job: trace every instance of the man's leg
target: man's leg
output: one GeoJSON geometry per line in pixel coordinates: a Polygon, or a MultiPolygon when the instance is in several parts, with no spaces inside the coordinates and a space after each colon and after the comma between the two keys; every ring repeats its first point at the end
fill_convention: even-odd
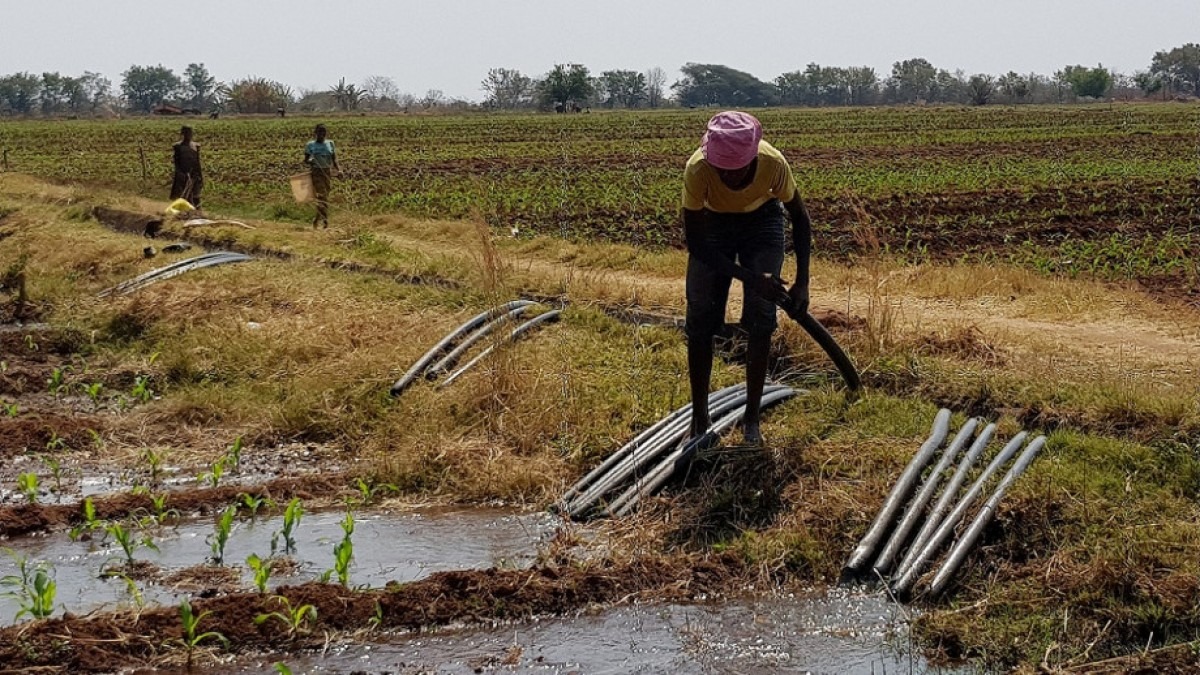
{"type": "Polygon", "coordinates": [[[713,336],[706,337],[689,335],[687,343],[688,349],[688,370],[692,401],[691,436],[696,437],[704,434],[711,425],[708,406],[708,391],[710,386],[713,354],[713,336]]]}
{"type": "Polygon", "coordinates": [[[714,335],[724,320],[727,298],[731,279],[720,275],[707,265],[689,256],[686,286],[687,308],[686,326],[688,353],[688,371],[692,402],[691,436],[696,437],[705,434],[711,424],[708,407],[708,393],[711,381],[714,335]]]}
{"type": "Polygon", "coordinates": [[[761,403],[765,382],[772,336],[768,335],[751,335],[748,339],[747,362],[747,402],[743,425],[744,441],[749,445],[760,445],[763,441],[760,427],[761,403]]]}
{"type": "MultiPolygon", "coordinates": [[[[743,440],[750,445],[760,445],[763,441],[760,426],[762,396],[768,367],[771,339],[777,325],[777,308],[773,303],[748,292],[744,292],[742,323],[748,333],[747,356],[747,402],[743,425],[743,440]]],[[[738,252],[739,261],[752,273],[780,276],[784,256],[784,229],[785,221],[782,209],[776,200],[762,207],[749,217],[754,221],[746,229],[746,233],[738,252]]]]}

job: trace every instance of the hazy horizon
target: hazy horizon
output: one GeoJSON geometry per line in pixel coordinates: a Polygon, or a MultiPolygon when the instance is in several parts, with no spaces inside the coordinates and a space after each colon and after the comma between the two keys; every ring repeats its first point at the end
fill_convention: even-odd
{"type": "Polygon", "coordinates": [[[132,65],[163,65],[180,74],[189,63],[203,63],[219,81],[261,75],[299,89],[326,90],[343,78],[356,84],[375,74],[392,78],[401,91],[419,96],[435,88],[449,97],[478,101],[485,97],[479,86],[490,68],[512,68],[538,78],[558,63],[581,63],[595,75],[605,70],[663,68],[669,85],[679,78],[679,68],[689,62],[722,64],[748,72],[766,82],[814,62],[824,66],[869,66],[886,79],[894,62],[920,57],[945,70],[999,75],[1009,71],[1050,75],[1068,65],[1102,66],[1128,75],[1148,68],[1154,53],[1199,40],[1200,3],[1182,0],[1157,0],[1137,6],[1115,0],[993,3],[969,0],[946,10],[927,0],[898,5],[871,0],[807,3],[802,7],[778,0],[732,6],[707,0],[664,0],[654,3],[619,0],[586,6],[535,0],[517,6],[472,0],[443,3],[350,0],[341,6],[307,0],[262,0],[251,4],[220,0],[194,5],[173,0],[153,3],[142,0],[114,0],[80,11],[78,2],[46,0],[6,6],[6,35],[0,46],[0,76],[18,72],[102,73],[118,88],[122,74],[132,65]]]}

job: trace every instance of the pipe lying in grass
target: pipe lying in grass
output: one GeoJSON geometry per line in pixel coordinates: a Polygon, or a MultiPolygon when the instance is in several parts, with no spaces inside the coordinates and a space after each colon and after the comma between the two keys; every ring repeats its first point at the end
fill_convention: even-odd
{"type": "Polygon", "coordinates": [[[195,257],[179,261],[163,267],[155,269],[106,289],[97,294],[97,297],[106,297],[114,294],[123,295],[131,293],[153,283],[170,278],[194,269],[220,264],[253,260],[251,256],[239,253],[221,251],[203,254],[195,257]]]}
{"type": "Polygon", "coordinates": [[[1009,461],[1016,452],[1024,443],[1027,433],[1023,431],[1015,436],[993,460],[971,487],[922,548],[906,571],[895,583],[892,589],[893,595],[902,600],[910,599],[915,585],[925,566],[945,542],[984,488],[985,484],[998,469],[1009,461]]]}
{"type": "Polygon", "coordinates": [[[935,597],[940,596],[946,589],[952,577],[957,571],[995,513],[1005,493],[1030,465],[1046,443],[1045,436],[1039,436],[1028,445],[1010,469],[992,495],[983,506],[971,524],[948,554],[946,559],[932,581],[930,587],[930,594],[935,597]]]}
{"type": "Polygon", "coordinates": [[[508,325],[524,314],[533,303],[518,306],[486,323],[469,335],[460,343],[434,364],[428,367],[425,372],[426,379],[434,379],[449,372],[467,350],[489,335],[499,327],[508,325]]]}
{"type": "Polygon", "coordinates": [[[948,435],[951,412],[942,408],[936,415],[930,436],[923,444],[905,469],[885,500],[883,506],[866,534],[853,552],[842,571],[842,580],[847,581],[860,578],[865,568],[870,562],[879,543],[893,522],[897,513],[912,493],[923,470],[948,435]]]}
{"type": "Polygon", "coordinates": [[[827,330],[817,320],[807,313],[788,312],[788,315],[798,322],[803,329],[808,333],[834,363],[849,390],[855,394],[861,390],[861,381],[858,372],[853,363],[827,330]]]}
{"type": "MultiPolygon", "coordinates": [[[[607,514],[618,517],[626,515],[634,509],[643,497],[651,495],[664,485],[672,476],[689,467],[696,453],[703,447],[710,447],[721,433],[738,422],[744,417],[746,409],[744,396],[737,407],[728,412],[715,423],[703,436],[692,439],[684,446],[676,449],[664,458],[660,464],[644,477],[635,483],[607,507],[607,514]]],[[[763,394],[761,404],[763,408],[767,407],[792,396],[796,393],[794,389],[787,387],[777,387],[763,394]]]]}
{"type": "MultiPolygon", "coordinates": [[[[683,439],[686,435],[690,426],[691,404],[681,407],[681,414],[673,414],[671,422],[661,428],[628,454],[625,460],[598,478],[596,482],[570,504],[567,510],[569,517],[576,518],[584,516],[610,492],[632,476],[638,475],[645,465],[683,439]]],[[[717,414],[722,414],[731,408],[740,397],[744,403],[745,385],[740,383],[709,395],[709,408],[717,414]]]]}
{"type": "MultiPolygon", "coordinates": [[[[637,435],[568,489],[553,507],[557,512],[565,513],[569,511],[571,502],[579,495],[589,488],[597,480],[611,471],[617,470],[618,465],[624,465],[637,449],[651,441],[656,435],[682,418],[690,416],[691,403],[680,407],[637,435]]],[[[734,385],[709,394],[709,406],[713,406],[713,401],[731,393],[745,385],[734,385]]]]}
{"type": "Polygon", "coordinates": [[[992,439],[996,428],[996,424],[988,424],[974,441],[939,498],[894,574],[895,579],[903,576],[917,555],[937,529],[946,513],[952,508],[953,501],[968,476],[969,472],[992,439]]]}
{"type": "Polygon", "coordinates": [[[424,373],[428,366],[453,344],[465,335],[485,323],[518,307],[526,307],[536,303],[526,300],[515,300],[490,309],[473,317],[461,325],[442,339],[417,360],[403,376],[393,384],[389,393],[394,397],[399,395],[419,377],[424,373]]]}
{"type": "Polygon", "coordinates": [[[972,418],[965,423],[928,474],[923,485],[918,493],[909,504],[905,512],[873,566],[875,573],[881,577],[891,569],[899,554],[936,491],[946,470],[971,439],[979,423],[978,419],[972,418]]]}
{"type": "Polygon", "coordinates": [[[499,344],[493,344],[438,384],[439,389],[449,385],[469,369],[492,353],[501,344],[510,344],[516,342],[524,334],[544,323],[557,321],[561,314],[561,310],[550,310],[519,325],[499,344]]]}

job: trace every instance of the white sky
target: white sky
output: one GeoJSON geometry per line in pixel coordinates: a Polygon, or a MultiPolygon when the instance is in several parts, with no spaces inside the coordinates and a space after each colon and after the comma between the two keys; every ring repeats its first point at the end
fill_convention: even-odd
{"type": "Polygon", "coordinates": [[[663,67],[672,83],[685,62],[718,63],[746,71],[766,81],[815,61],[824,66],[871,66],[884,78],[895,61],[922,56],[936,67],[973,73],[1036,72],[1048,75],[1068,64],[1102,65],[1126,73],[1148,68],[1154,52],[1200,41],[1200,0],[961,0],[957,2],[857,0],[724,0],[339,0],[0,0],[0,73],[56,71],[75,76],[86,70],[101,72],[116,84],[129,65],[163,65],[181,73],[189,62],[203,62],[219,80],[261,75],[298,88],[327,89],[343,77],[356,84],[372,74],[392,77],[402,91],[419,95],[436,88],[451,97],[483,99],[479,84],[490,67],[515,68],[530,76],[541,76],[556,63],[581,63],[593,71],[663,67]]]}

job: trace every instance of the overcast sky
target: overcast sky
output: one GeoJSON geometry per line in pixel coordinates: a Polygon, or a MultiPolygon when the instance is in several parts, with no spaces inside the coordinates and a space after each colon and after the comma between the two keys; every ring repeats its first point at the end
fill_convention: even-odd
{"type": "Polygon", "coordinates": [[[1148,67],[1154,52],[1200,41],[1200,0],[960,0],[956,2],[859,0],[807,2],[800,0],[556,0],[190,0],[0,0],[0,73],[56,71],[74,75],[86,70],[102,72],[117,85],[128,66],[161,64],[181,73],[189,62],[203,62],[219,80],[261,75],[298,88],[327,89],[343,77],[354,83],[374,74],[393,77],[401,91],[420,95],[435,88],[454,98],[483,99],[479,84],[491,67],[515,68],[530,76],[542,75],[556,63],[581,63],[593,71],[663,67],[672,83],[686,62],[727,64],[767,81],[812,62],[827,66],[871,66],[884,78],[895,61],[922,56],[936,67],[973,73],[1036,72],[1049,75],[1068,64],[1102,65],[1128,74],[1148,67]]]}

